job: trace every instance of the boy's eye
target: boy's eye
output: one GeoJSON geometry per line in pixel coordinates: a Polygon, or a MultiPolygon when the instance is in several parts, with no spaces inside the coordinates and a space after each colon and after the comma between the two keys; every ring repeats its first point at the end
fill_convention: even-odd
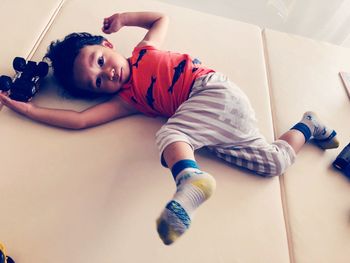
{"type": "Polygon", "coordinates": [[[101,83],[102,81],[100,77],[99,76],[96,80],[96,87],[99,88],[101,87],[101,83]]]}
{"type": "Polygon", "coordinates": [[[97,60],[99,66],[102,67],[104,64],[104,57],[102,56],[98,58],[98,62],[97,60]]]}

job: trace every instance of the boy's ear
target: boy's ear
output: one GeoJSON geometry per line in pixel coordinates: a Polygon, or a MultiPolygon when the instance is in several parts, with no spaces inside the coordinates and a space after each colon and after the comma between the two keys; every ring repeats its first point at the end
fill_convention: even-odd
{"type": "Polygon", "coordinates": [[[113,49],[114,47],[112,43],[107,40],[103,40],[102,45],[109,48],[113,49]]]}

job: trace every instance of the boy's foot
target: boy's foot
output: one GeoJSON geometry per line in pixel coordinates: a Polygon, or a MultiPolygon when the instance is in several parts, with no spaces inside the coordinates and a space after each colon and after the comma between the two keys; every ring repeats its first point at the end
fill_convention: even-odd
{"type": "Polygon", "coordinates": [[[177,190],[172,200],[168,203],[157,221],[157,229],[160,237],[165,244],[170,245],[188,229],[191,223],[191,217],[193,217],[193,212],[205,201],[212,195],[215,190],[216,183],[214,178],[209,174],[199,170],[185,169],[176,177],[177,190]]]}
{"type": "Polygon", "coordinates": [[[336,148],[339,146],[339,142],[337,138],[336,139],[336,134],[337,134],[335,130],[329,128],[321,122],[316,114],[317,113],[311,112],[313,111],[309,111],[304,113],[302,120],[299,122],[305,124],[310,130],[311,134],[311,138],[313,138],[313,140],[320,148],[325,149],[329,149],[336,148]]]}

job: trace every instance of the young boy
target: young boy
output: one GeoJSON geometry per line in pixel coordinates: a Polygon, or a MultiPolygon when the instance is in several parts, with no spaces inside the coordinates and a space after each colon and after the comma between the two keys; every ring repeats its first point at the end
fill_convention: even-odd
{"type": "Polygon", "coordinates": [[[225,76],[201,65],[198,59],[193,59],[188,55],[159,50],[167,31],[168,19],[164,14],[149,12],[115,14],[104,19],[102,31],[107,34],[116,32],[125,26],[136,26],[145,28],[147,32],[142,40],[134,49],[131,58],[125,58],[113,49],[113,45],[102,36],[93,36],[87,33],[74,33],[69,35],[62,41],[52,42],[46,55],[51,61],[55,77],[72,95],[90,97],[99,94],[113,94],[111,99],[80,112],[39,107],[32,104],[14,101],[0,93],[0,101],[8,107],[34,120],[69,129],[82,129],[102,124],[126,116],[137,113],[143,113],[150,116],[161,116],[169,118],[167,122],[157,133],[156,139],[160,152],[162,165],[170,168],[177,186],[173,199],[169,201],[157,221],[157,227],[159,235],[165,244],[171,244],[189,228],[193,211],[212,195],[215,189],[215,179],[210,175],[200,170],[195,160],[194,151],[202,147],[206,147],[222,159],[266,177],[280,175],[293,163],[296,154],[311,137],[320,146],[325,149],[338,147],[335,131],[326,127],[313,112],[306,112],[300,121],[273,143],[268,144],[257,128],[254,112],[245,94],[225,76]]]}

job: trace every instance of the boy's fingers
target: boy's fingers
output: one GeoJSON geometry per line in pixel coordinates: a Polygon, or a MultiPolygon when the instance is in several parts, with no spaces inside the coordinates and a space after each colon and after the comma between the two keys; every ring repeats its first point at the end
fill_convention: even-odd
{"type": "Polygon", "coordinates": [[[107,34],[110,34],[110,31],[104,27],[102,27],[102,31],[107,34]]]}
{"type": "Polygon", "coordinates": [[[103,21],[104,26],[105,26],[110,24],[110,19],[109,18],[105,18],[103,21]]]}
{"type": "Polygon", "coordinates": [[[3,105],[7,105],[7,100],[5,98],[1,97],[0,98],[0,103],[3,105]]]}
{"type": "Polygon", "coordinates": [[[5,101],[3,99],[1,93],[0,96],[0,111],[2,109],[5,104],[5,101]]]}
{"type": "Polygon", "coordinates": [[[0,94],[0,100],[2,103],[3,104],[7,106],[8,105],[11,103],[11,99],[8,97],[2,94],[0,94]]]}
{"type": "Polygon", "coordinates": [[[8,98],[9,92],[7,91],[0,91],[0,110],[2,109],[4,105],[6,106],[10,105],[10,98],[8,98]]]}
{"type": "Polygon", "coordinates": [[[103,32],[109,34],[110,33],[110,29],[109,31],[110,27],[110,24],[108,23],[104,23],[102,29],[103,32]]]}

